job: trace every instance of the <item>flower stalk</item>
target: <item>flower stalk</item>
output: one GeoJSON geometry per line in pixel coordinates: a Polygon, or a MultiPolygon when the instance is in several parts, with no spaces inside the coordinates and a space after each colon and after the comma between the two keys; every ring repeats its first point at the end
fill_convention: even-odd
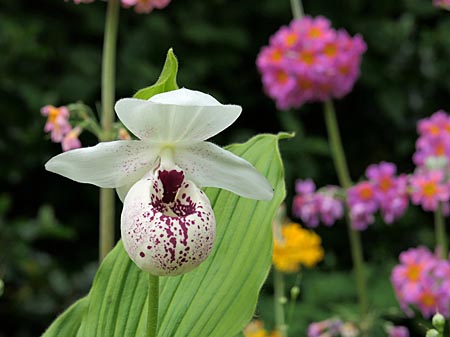
{"type": "MultiPolygon", "coordinates": [[[[101,92],[102,111],[101,118],[102,133],[100,139],[102,141],[111,141],[112,128],[114,120],[115,82],[116,47],[120,4],[120,0],[109,0],[107,4],[103,50],[102,67],[101,92]]],[[[106,188],[101,188],[100,193],[100,228],[99,257],[101,262],[114,245],[114,225],[115,203],[115,193],[114,189],[106,188]]]]}
{"type": "Polygon", "coordinates": [[[287,337],[287,327],[285,319],[285,312],[284,307],[286,303],[285,290],[285,284],[282,272],[279,271],[275,268],[273,268],[274,292],[274,300],[275,322],[275,329],[279,332],[281,337],[287,337]]]}
{"type": "MultiPolygon", "coordinates": [[[[352,185],[342,144],[333,103],[327,100],[324,104],[324,111],[326,126],[333,159],[340,185],[346,190],[352,185]]],[[[364,321],[368,311],[368,302],[366,281],[364,273],[364,265],[361,240],[359,232],[352,228],[349,214],[347,210],[346,217],[347,227],[349,238],[356,282],[360,312],[364,321]]]]}
{"type": "Polygon", "coordinates": [[[148,301],[147,324],[147,330],[146,337],[157,337],[158,319],[159,297],[159,277],[149,273],[148,301]]]}
{"type": "Polygon", "coordinates": [[[444,259],[447,259],[448,249],[448,245],[445,227],[445,218],[442,209],[442,204],[439,204],[439,205],[434,214],[436,244],[437,247],[441,257],[444,259]]]}
{"type": "Polygon", "coordinates": [[[303,6],[301,0],[290,0],[291,7],[292,13],[294,18],[297,19],[301,18],[304,14],[303,6]]]}

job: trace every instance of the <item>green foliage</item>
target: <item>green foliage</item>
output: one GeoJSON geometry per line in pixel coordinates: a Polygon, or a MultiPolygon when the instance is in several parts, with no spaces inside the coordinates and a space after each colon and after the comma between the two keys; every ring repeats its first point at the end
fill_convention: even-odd
{"type": "Polygon", "coordinates": [[[178,69],[178,62],[174,54],[172,49],[169,49],[162,71],[156,83],[151,86],[142,89],[135,93],[133,97],[146,100],[157,94],[174,90],[178,89],[178,84],[177,86],[176,80],[178,69]]]}
{"type": "MultiPolygon", "coordinates": [[[[215,245],[210,257],[196,269],[184,275],[161,278],[158,337],[185,337],[190,336],[203,337],[223,337],[236,335],[250,319],[255,309],[259,292],[266,278],[271,265],[272,245],[272,218],[285,196],[283,169],[278,150],[278,140],[289,136],[285,134],[279,135],[262,135],[253,138],[244,144],[231,145],[228,149],[252,163],[268,180],[274,188],[275,193],[272,201],[258,201],[240,197],[230,192],[213,188],[206,189],[206,193],[211,201],[216,218],[218,230],[215,245]]],[[[137,267],[129,258],[120,241],[100,267],[89,295],[60,316],[43,336],[47,337],[60,336],[61,331],[67,331],[69,337],[77,334],[81,336],[144,336],[146,325],[148,275],[137,267]]]]}

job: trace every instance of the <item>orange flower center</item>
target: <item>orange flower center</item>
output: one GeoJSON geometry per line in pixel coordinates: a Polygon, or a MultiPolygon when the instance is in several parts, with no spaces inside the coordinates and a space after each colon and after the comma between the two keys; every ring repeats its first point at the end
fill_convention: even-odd
{"type": "Polygon", "coordinates": [[[275,51],[274,49],[270,55],[270,59],[275,62],[277,62],[281,61],[282,57],[282,52],[280,50],[276,49],[275,51]]]}
{"type": "Polygon", "coordinates": [[[379,185],[380,189],[384,192],[386,192],[393,187],[393,182],[391,178],[389,177],[382,177],[379,183],[379,185]]]}
{"type": "Polygon", "coordinates": [[[427,182],[422,186],[422,190],[423,194],[427,197],[433,197],[437,192],[437,188],[435,183],[433,182],[427,182]]]}
{"type": "Polygon", "coordinates": [[[434,307],[436,305],[436,301],[434,296],[433,295],[429,293],[422,294],[421,301],[425,306],[430,307],[434,307]]]}
{"type": "Polygon", "coordinates": [[[371,187],[372,186],[367,185],[366,186],[362,186],[359,191],[359,194],[362,199],[368,200],[372,198],[373,196],[373,191],[371,187]]]}
{"type": "Polygon", "coordinates": [[[429,132],[433,135],[437,135],[441,132],[440,131],[439,127],[435,125],[431,125],[429,128],[429,132]]]}
{"type": "Polygon", "coordinates": [[[276,77],[277,81],[281,84],[285,84],[288,80],[288,76],[285,72],[281,71],[279,71],[278,73],[277,71],[276,77]]]}
{"type": "Polygon", "coordinates": [[[322,30],[320,28],[316,27],[312,27],[309,31],[307,35],[311,38],[320,38],[323,34],[322,30]]]}
{"type": "Polygon", "coordinates": [[[300,60],[309,65],[313,64],[315,62],[315,58],[313,53],[309,51],[304,51],[300,53],[300,60]]]}
{"type": "Polygon", "coordinates": [[[296,43],[297,41],[297,35],[294,33],[290,33],[285,36],[285,42],[288,47],[290,47],[296,43]]]}
{"type": "Polygon", "coordinates": [[[407,278],[411,281],[414,282],[418,281],[421,272],[421,268],[419,265],[415,264],[414,264],[410,266],[409,267],[406,273],[407,278]]]}
{"type": "Polygon", "coordinates": [[[346,65],[344,66],[340,66],[339,68],[339,72],[343,75],[348,75],[350,72],[350,67],[346,65]]]}
{"type": "Polygon", "coordinates": [[[445,148],[444,144],[440,143],[435,147],[435,154],[439,156],[441,156],[445,154],[445,148]]]}
{"type": "Polygon", "coordinates": [[[310,80],[306,79],[299,79],[298,82],[299,87],[304,90],[307,90],[312,88],[312,82],[310,80]]]}
{"type": "Polygon", "coordinates": [[[334,57],[337,53],[337,46],[333,43],[327,43],[324,49],[324,52],[326,56],[330,57],[334,57]]]}
{"type": "Polygon", "coordinates": [[[60,113],[60,110],[58,108],[54,107],[49,107],[48,121],[53,124],[55,124],[58,117],[60,113]]]}

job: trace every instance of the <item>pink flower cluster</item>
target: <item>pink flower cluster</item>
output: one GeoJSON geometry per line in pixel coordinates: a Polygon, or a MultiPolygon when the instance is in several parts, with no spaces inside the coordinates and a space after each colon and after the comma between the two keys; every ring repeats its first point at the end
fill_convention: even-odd
{"type": "Polygon", "coordinates": [[[424,167],[430,159],[443,158],[447,163],[450,159],[450,117],[444,110],[439,110],[429,117],[421,120],[417,123],[417,130],[419,134],[419,137],[416,142],[416,151],[413,156],[413,162],[420,167],[424,167]]]}
{"type": "Polygon", "coordinates": [[[355,336],[355,337],[359,335],[359,331],[355,324],[347,322],[343,322],[342,320],[336,318],[334,319],[329,319],[322,321],[318,322],[314,322],[309,325],[307,333],[307,337],[326,337],[349,336],[355,336]]]}
{"type": "Polygon", "coordinates": [[[337,187],[329,186],[322,189],[316,192],[316,187],[314,183],[310,178],[306,180],[297,180],[296,185],[296,195],[294,198],[292,210],[294,215],[302,220],[305,225],[309,227],[317,227],[320,221],[326,225],[330,226],[334,224],[336,220],[342,218],[344,210],[342,201],[336,198],[337,187]]]}
{"type": "Polygon", "coordinates": [[[319,16],[315,18],[306,16],[300,19],[293,20],[290,25],[281,27],[270,39],[269,45],[262,48],[256,60],[258,69],[262,76],[263,87],[267,95],[274,99],[279,109],[287,109],[300,106],[307,102],[324,101],[333,98],[340,98],[349,93],[359,75],[361,58],[366,49],[366,45],[361,36],[357,35],[353,38],[344,30],[334,30],[326,18],[319,16]]]}
{"type": "Polygon", "coordinates": [[[411,306],[420,310],[423,316],[428,318],[439,311],[444,317],[449,317],[450,289],[450,261],[441,259],[424,247],[410,248],[400,254],[400,264],[394,267],[392,271],[391,278],[395,293],[402,309],[411,317],[413,313],[411,306]]]}
{"type": "MultiPolygon", "coordinates": [[[[382,162],[378,164],[373,164],[368,167],[366,171],[366,176],[368,180],[360,182],[348,189],[346,199],[349,210],[352,227],[357,230],[365,230],[368,226],[374,222],[374,216],[376,212],[380,212],[384,222],[390,224],[403,215],[408,206],[407,176],[403,175],[396,176],[396,167],[393,163],[382,162]]],[[[294,215],[302,220],[308,227],[315,227],[321,222],[329,226],[333,225],[337,219],[342,218],[344,211],[343,206],[343,202],[337,198],[339,189],[336,187],[329,187],[322,189],[317,192],[314,183],[310,180],[298,180],[296,183],[296,196],[294,197],[292,210],[294,215]]]]}
{"type": "Polygon", "coordinates": [[[361,230],[365,230],[368,226],[374,222],[374,214],[379,210],[385,223],[390,224],[403,215],[408,205],[407,184],[407,179],[405,175],[396,176],[396,168],[395,164],[386,162],[380,162],[382,163],[370,165],[366,170],[366,176],[369,181],[363,181],[350,188],[347,192],[347,202],[350,214],[351,224],[354,229],[361,230]]]}
{"type": "Polygon", "coordinates": [[[61,143],[63,151],[67,151],[73,149],[82,147],[78,137],[82,130],[77,127],[72,129],[69,120],[70,113],[67,107],[63,106],[59,107],[55,107],[51,105],[47,105],[41,108],[41,114],[47,117],[47,120],[44,129],[45,132],[50,133],[51,140],[56,143],[61,143]]]}
{"type": "Polygon", "coordinates": [[[402,326],[392,326],[388,331],[389,334],[388,337],[408,337],[410,336],[409,331],[406,327],[402,326]]]}
{"type": "Polygon", "coordinates": [[[450,0],[433,0],[433,5],[437,7],[440,7],[445,9],[450,10],[450,0]]]}
{"type": "MultiPolygon", "coordinates": [[[[134,7],[134,10],[138,13],[149,13],[155,9],[162,9],[169,4],[171,0],[121,0],[122,6],[126,8],[134,7]]],[[[73,0],[75,4],[86,3],[90,3],[95,0],[73,0]]],[[[66,2],[69,0],[65,0],[66,2]]]]}
{"type": "Polygon", "coordinates": [[[134,10],[138,13],[149,13],[153,11],[153,9],[161,9],[165,8],[169,4],[171,0],[121,0],[122,4],[125,8],[134,7],[134,10]]]}
{"type": "Polygon", "coordinates": [[[449,215],[450,184],[446,179],[444,172],[440,170],[419,170],[410,176],[410,191],[412,204],[421,205],[425,211],[436,211],[440,204],[445,215],[449,215]]]}

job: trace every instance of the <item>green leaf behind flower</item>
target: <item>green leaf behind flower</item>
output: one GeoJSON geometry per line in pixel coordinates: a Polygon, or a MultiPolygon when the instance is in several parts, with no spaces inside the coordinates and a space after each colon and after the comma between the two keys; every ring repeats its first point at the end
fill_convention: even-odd
{"type": "MultiPolygon", "coordinates": [[[[206,191],[215,212],[217,224],[217,237],[214,248],[209,258],[197,268],[186,274],[175,277],[160,277],[160,297],[158,337],[221,337],[236,336],[250,320],[255,310],[259,292],[268,274],[271,265],[272,245],[272,220],[285,195],[283,167],[278,149],[278,140],[290,136],[286,134],[272,135],[258,135],[243,144],[230,145],[227,149],[252,163],[268,180],[274,188],[275,192],[272,201],[259,201],[243,198],[224,190],[209,188],[206,191]]],[[[76,304],[55,321],[43,337],[84,337],[126,337],[145,336],[147,308],[148,275],[136,267],[127,255],[120,241],[99,268],[89,295],[82,300],[83,306],[76,304]],[[67,334],[61,334],[66,325],[71,325],[67,329],[67,334]],[[72,333],[77,326],[77,335],[72,333]]]]}
{"type": "Polygon", "coordinates": [[[178,62],[176,57],[172,49],[168,51],[163,69],[156,83],[151,86],[142,89],[135,93],[133,97],[136,98],[146,100],[157,94],[170,91],[175,90],[179,88],[177,84],[176,79],[178,71],[178,62]]]}

